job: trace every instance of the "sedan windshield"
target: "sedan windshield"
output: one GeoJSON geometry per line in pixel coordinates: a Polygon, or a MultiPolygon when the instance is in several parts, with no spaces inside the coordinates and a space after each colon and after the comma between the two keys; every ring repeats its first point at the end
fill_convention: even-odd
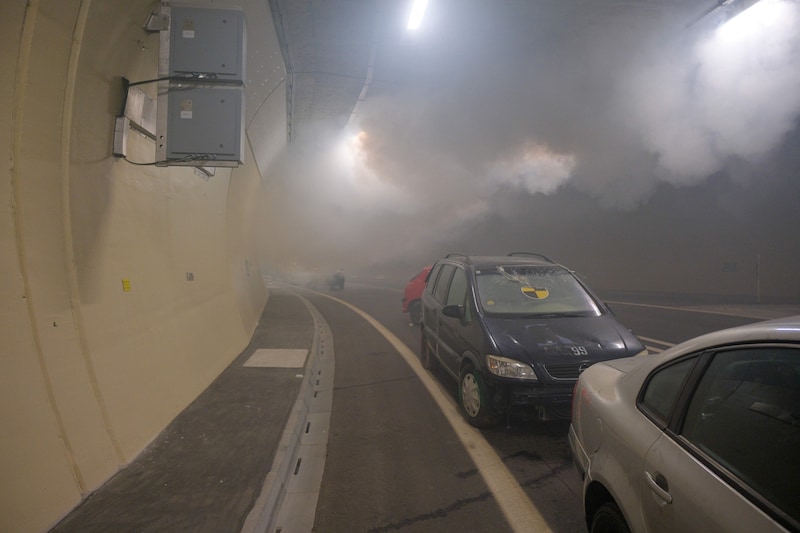
{"type": "Polygon", "coordinates": [[[600,307],[571,273],[562,267],[540,266],[500,266],[495,268],[477,270],[476,274],[478,299],[483,310],[490,315],[506,315],[538,317],[587,316],[597,316],[601,314],[600,307]]]}

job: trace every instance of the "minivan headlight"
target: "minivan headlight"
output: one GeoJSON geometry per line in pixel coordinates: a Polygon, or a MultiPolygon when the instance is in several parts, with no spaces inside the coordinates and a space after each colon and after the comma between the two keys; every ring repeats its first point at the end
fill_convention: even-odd
{"type": "Polygon", "coordinates": [[[510,378],[533,381],[538,381],[535,373],[533,369],[530,365],[511,359],[489,354],[486,357],[487,367],[490,372],[497,376],[505,378],[510,378]]]}

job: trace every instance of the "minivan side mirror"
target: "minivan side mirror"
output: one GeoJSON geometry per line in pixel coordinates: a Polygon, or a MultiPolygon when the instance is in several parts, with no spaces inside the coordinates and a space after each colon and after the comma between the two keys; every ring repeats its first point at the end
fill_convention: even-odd
{"type": "Polygon", "coordinates": [[[463,319],[465,315],[463,306],[455,305],[447,305],[442,308],[442,314],[449,317],[463,319]]]}

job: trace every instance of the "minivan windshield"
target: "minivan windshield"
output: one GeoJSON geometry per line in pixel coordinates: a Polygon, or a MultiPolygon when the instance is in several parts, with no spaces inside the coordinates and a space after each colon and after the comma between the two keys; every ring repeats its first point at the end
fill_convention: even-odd
{"type": "Polygon", "coordinates": [[[479,304],[486,313],[492,315],[503,315],[524,316],[533,318],[542,317],[577,316],[588,317],[602,314],[601,309],[597,303],[571,273],[562,267],[554,266],[521,266],[513,265],[481,269],[476,271],[476,287],[479,304]]]}

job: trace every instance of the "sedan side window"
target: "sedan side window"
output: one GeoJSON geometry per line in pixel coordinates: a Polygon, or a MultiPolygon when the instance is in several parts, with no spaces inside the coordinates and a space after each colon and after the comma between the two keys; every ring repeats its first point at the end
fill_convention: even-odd
{"type": "Polygon", "coordinates": [[[697,358],[690,358],[656,371],[647,381],[640,400],[640,407],[652,418],[663,427],[667,424],[670,414],[681,391],[683,385],[697,358]]]}
{"type": "Polygon", "coordinates": [[[797,493],[800,481],[800,349],[783,347],[757,347],[717,353],[701,380],[689,405],[682,433],[683,437],[716,462],[795,520],[800,522],[800,500],[797,493]]]}

